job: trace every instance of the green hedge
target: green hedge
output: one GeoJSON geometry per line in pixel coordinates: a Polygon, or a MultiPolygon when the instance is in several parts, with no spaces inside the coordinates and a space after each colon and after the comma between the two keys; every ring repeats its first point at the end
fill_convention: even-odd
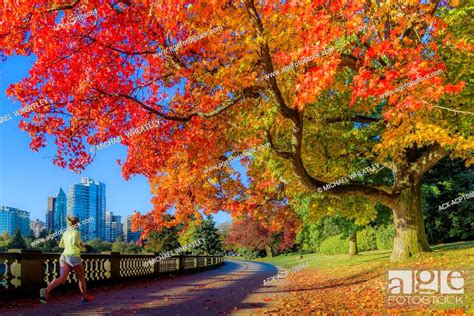
{"type": "Polygon", "coordinates": [[[321,243],[320,247],[320,251],[322,254],[326,254],[330,255],[335,254],[348,254],[349,250],[349,243],[347,238],[343,239],[341,234],[339,235],[333,236],[326,239],[321,243]]]}
{"type": "MultiPolygon", "coordinates": [[[[383,225],[375,227],[367,227],[357,233],[357,244],[359,252],[377,250],[389,250],[393,248],[393,241],[395,234],[395,229],[393,224],[388,225],[383,225]]],[[[319,251],[320,253],[329,255],[336,254],[347,254],[349,250],[349,243],[347,238],[342,238],[342,234],[333,236],[326,239],[321,243],[319,251]]]]}
{"type": "Polygon", "coordinates": [[[358,232],[357,233],[357,241],[358,251],[367,251],[376,250],[377,248],[377,239],[376,230],[372,227],[367,227],[362,230],[358,232]]]}
{"type": "Polygon", "coordinates": [[[237,253],[241,255],[246,259],[254,259],[260,257],[260,252],[258,251],[252,251],[247,248],[238,248],[237,251],[237,253]]]}
{"type": "Polygon", "coordinates": [[[377,249],[380,250],[389,250],[393,248],[393,242],[395,234],[395,228],[393,224],[389,224],[391,225],[383,226],[378,226],[376,230],[376,239],[377,249]]]}

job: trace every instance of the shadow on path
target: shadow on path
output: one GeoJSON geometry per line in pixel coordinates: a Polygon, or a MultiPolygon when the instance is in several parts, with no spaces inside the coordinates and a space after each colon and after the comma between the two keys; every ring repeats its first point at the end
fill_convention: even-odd
{"type": "Polygon", "coordinates": [[[263,280],[278,273],[277,267],[269,264],[246,261],[225,261],[225,264],[215,269],[197,273],[156,280],[149,280],[107,287],[106,290],[99,288],[90,291],[97,298],[91,303],[81,303],[78,291],[73,294],[53,296],[48,305],[42,305],[38,302],[31,300],[26,300],[22,307],[11,310],[0,309],[0,315],[129,315],[133,314],[140,315],[221,315],[239,311],[249,315],[254,315],[258,309],[266,308],[278,297],[286,294],[281,288],[281,284],[263,287],[263,280]]]}

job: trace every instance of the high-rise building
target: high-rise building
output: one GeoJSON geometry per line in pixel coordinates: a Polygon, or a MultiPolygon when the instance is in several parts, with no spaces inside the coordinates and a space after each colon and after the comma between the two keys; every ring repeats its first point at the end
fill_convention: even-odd
{"type": "Polygon", "coordinates": [[[123,227],[121,221],[121,216],[116,215],[118,216],[112,216],[112,231],[116,232],[115,233],[115,237],[114,235],[113,241],[120,236],[123,237],[123,227]]]}
{"type": "Polygon", "coordinates": [[[67,199],[66,195],[62,189],[61,187],[58,193],[54,196],[53,221],[53,231],[59,231],[67,227],[66,219],[67,215],[67,199]]]}
{"type": "Polygon", "coordinates": [[[106,210],[105,231],[105,240],[107,241],[114,242],[117,237],[122,235],[122,231],[121,216],[117,216],[113,215],[113,212],[107,211],[106,210]]]}
{"type": "Polygon", "coordinates": [[[54,231],[54,207],[56,198],[54,197],[48,197],[48,203],[46,215],[46,229],[49,233],[50,232],[54,231]]]}
{"type": "Polygon", "coordinates": [[[21,210],[16,208],[5,206],[0,206],[0,234],[7,232],[11,237],[19,227],[22,236],[26,237],[30,237],[30,225],[29,212],[21,210]]]}
{"type": "Polygon", "coordinates": [[[78,217],[81,222],[89,218],[94,218],[88,223],[79,225],[82,239],[86,241],[98,238],[105,240],[106,238],[105,234],[106,204],[106,188],[104,184],[87,177],[81,178],[81,183],[71,185],[68,193],[67,204],[67,214],[78,217]]]}
{"type": "Polygon", "coordinates": [[[124,222],[124,241],[127,242],[137,242],[141,234],[141,232],[140,231],[136,232],[132,232],[132,219],[133,215],[128,215],[127,214],[126,219],[124,222]]]}
{"type": "Polygon", "coordinates": [[[41,232],[42,231],[46,229],[45,224],[44,222],[39,220],[39,219],[34,220],[36,221],[31,221],[30,224],[30,228],[33,233],[35,238],[38,238],[41,232]]]}
{"type": "Polygon", "coordinates": [[[105,222],[105,236],[104,240],[107,241],[112,242],[114,239],[114,231],[112,231],[112,225],[113,213],[109,211],[106,211],[105,222]]]}

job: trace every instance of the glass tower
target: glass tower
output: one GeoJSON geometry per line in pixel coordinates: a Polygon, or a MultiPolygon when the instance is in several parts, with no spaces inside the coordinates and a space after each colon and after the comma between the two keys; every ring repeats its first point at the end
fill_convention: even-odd
{"type": "Polygon", "coordinates": [[[123,230],[124,236],[124,241],[127,242],[136,242],[138,241],[142,231],[132,232],[132,219],[133,215],[127,215],[125,220],[124,221],[124,226],[123,230]]]}
{"type": "Polygon", "coordinates": [[[112,216],[112,230],[114,233],[113,242],[117,237],[122,236],[123,238],[122,225],[121,220],[121,216],[114,216],[116,215],[112,216]]]}
{"type": "Polygon", "coordinates": [[[81,222],[92,217],[93,219],[87,223],[81,224],[79,228],[81,232],[82,239],[86,241],[98,238],[106,241],[105,230],[105,211],[106,205],[105,184],[99,182],[87,177],[82,177],[81,183],[71,185],[68,195],[67,202],[67,214],[78,217],[81,222]]]}
{"type": "Polygon", "coordinates": [[[56,198],[54,197],[48,197],[48,205],[46,215],[46,228],[47,232],[53,232],[54,230],[54,207],[56,198]]]}
{"type": "Polygon", "coordinates": [[[112,212],[108,211],[106,211],[105,228],[105,241],[113,242],[115,237],[114,236],[114,232],[112,228],[113,214],[112,212]]]}
{"type": "Polygon", "coordinates": [[[53,227],[55,232],[63,229],[67,226],[66,222],[67,210],[67,199],[66,195],[62,189],[61,187],[60,189],[54,198],[54,202],[53,223],[53,227]]]}
{"type": "Polygon", "coordinates": [[[6,206],[0,206],[0,234],[7,232],[11,237],[15,233],[16,229],[20,228],[20,232],[23,237],[30,237],[30,225],[29,212],[25,211],[19,209],[6,206]]]}
{"type": "Polygon", "coordinates": [[[122,229],[121,216],[117,216],[113,215],[113,212],[108,211],[106,212],[105,229],[105,235],[106,233],[105,240],[108,241],[113,242],[115,241],[117,237],[122,236],[122,229]]]}

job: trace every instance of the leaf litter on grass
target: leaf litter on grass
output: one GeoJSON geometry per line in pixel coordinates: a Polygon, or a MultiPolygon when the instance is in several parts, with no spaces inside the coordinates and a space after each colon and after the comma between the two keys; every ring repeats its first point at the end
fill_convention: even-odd
{"type": "MultiPolygon", "coordinates": [[[[275,306],[269,313],[284,315],[317,314],[358,315],[379,315],[408,313],[412,315],[423,315],[430,314],[441,315],[468,314],[473,311],[468,302],[464,302],[466,306],[454,306],[447,309],[443,306],[429,305],[402,305],[396,308],[387,308],[386,289],[387,285],[386,274],[388,269],[440,269],[459,268],[472,266],[472,256],[468,254],[474,250],[474,249],[460,252],[454,251],[427,253],[421,254],[412,259],[402,263],[392,264],[387,261],[375,262],[369,265],[363,264],[352,266],[345,266],[329,269],[308,269],[295,273],[288,277],[288,289],[289,295],[278,299],[275,306]]],[[[472,290],[472,276],[466,283],[466,290],[465,299],[470,298],[472,290]]]]}

